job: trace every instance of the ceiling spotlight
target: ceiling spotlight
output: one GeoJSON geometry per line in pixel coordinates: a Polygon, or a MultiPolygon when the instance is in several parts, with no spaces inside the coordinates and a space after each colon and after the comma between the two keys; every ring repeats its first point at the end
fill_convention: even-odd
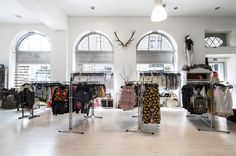
{"type": "Polygon", "coordinates": [[[17,14],[14,16],[20,19],[22,18],[22,16],[17,14]]]}
{"type": "Polygon", "coordinates": [[[162,0],[155,0],[155,6],[152,12],[151,19],[153,22],[159,22],[163,21],[167,18],[167,14],[165,8],[163,7],[162,0]]]}
{"type": "Polygon", "coordinates": [[[94,10],[96,8],[93,6],[91,6],[91,10],[94,10]]]}
{"type": "Polygon", "coordinates": [[[215,10],[219,10],[221,8],[219,6],[215,8],[215,10]]]}
{"type": "Polygon", "coordinates": [[[175,10],[176,10],[179,8],[177,7],[172,8],[175,10]]]}

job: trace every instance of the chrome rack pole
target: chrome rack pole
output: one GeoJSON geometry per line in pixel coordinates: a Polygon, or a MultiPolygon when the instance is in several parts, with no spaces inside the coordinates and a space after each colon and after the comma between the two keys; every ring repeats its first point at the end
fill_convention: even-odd
{"type": "Polygon", "coordinates": [[[18,117],[18,119],[22,119],[27,117],[31,117],[29,115],[25,115],[24,112],[24,103],[21,103],[22,115],[21,117],[18,117]]]}
{"type": "Polygon", "coordinates": [[[140,101],[141,103],[140,98],[141,87],[140,85],[138,92],[138,115],[137,113],[138,121],[138,129],[136,130],[132,130],[126,129],[126,132],[132,132],[136,133],[140,132],[140,128],[141,129],[139,120],[140,116],[140,101]]]}
{"type": "MultiPolygon", "coordinates": [[[[34,119],[32,118],[40,117],[40,115],[34,115],[34,108],[33,110],[34,105],[33,103],[31,110],[31,116],[30,114],[29,119],[34,119]]],[[[35,99],[35,94],[33,94],[33,95],[35,99]]]]}
{"type": "Polygon", "coordinates": [[[74,126],[73,125],[73,103],[72,99],[73,101],[72,88],[72,78],[73,74],[71,72],[70,76],[69,91],[69,125],[68,130],[60,130],[57,132],[68,133],[83,134],[85,133],[83,132],[77,132],[73,131],[73,127],[76,127],[74,126]]]}
{"type": "MultiPolygon", "coordinates": [[[[211,101],[210,105],[211,109],[211,117],[209,127],[208,129],[202,129],[198,128],[199,131],[203,131],[216,132],[222,132],[230,134],[229,133],[231,132],[227,130],[220,130],[216,129],[214,124],[215,120],[215,113],[216,111],[214,97],[214,90],[213,83],[210,83],[210,87],[212,91],[211,101]]],[[[207,123],[204,119],[200,118],[201,119],[205,122],[207,123]]]]}

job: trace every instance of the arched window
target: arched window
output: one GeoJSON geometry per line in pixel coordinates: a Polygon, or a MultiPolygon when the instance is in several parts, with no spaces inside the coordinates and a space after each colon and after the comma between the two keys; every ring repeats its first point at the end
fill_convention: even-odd
{"type": "Polygon", "coordinates": [[[157,31],[154,31],[144,35],[139,41],[136,48],[137,50],[137,70],[140,71],[158,70],[159,71],[172,71],[174,70],[175,58],[175,49],[173,44],[170,38],[165,34],[161,32],[157,31]]]}
{"type": "Polygon", "coordinates": [[[91,64],[97,64],[102,63],[113,64],[113,47],[110,40],[106,36],[101,33],[97,32],[90,32],[81,37],[81,38],[78,42],[75,49],[76,53],[76,64],[84,64],[82,63],[91,64]]]}
{"type": "Polygon", "coordinates": [[[43,34],[36,32],[28,32],[21,36],[18,41],[15,48],[16,54],[16,60],[15,81],[15,87],[20,87],[23,83],[35,81],[50,81],[50,76],[51,70],[50,65],[50,61],[51,45],[49,41],[48,37],[43,34]]]}
{"type": "Polygon", "coordinates": [[[113,46],[110,39],[104,34],[100,32],[95,31],[91,31],[86,33],[80,37],[78,41],[75,45],[75,51],[74,55],[75,59],[75,72],[83,73],[84,76],[82,80],[80,76],[80,81],[100,81],[98,82],[103,83],[106,85],[107,93],[112,93],[113,91],[113,65],[114,61],[113,54],[113,46]],[[87,76],[85,75],[88,74],[87,76]]]}

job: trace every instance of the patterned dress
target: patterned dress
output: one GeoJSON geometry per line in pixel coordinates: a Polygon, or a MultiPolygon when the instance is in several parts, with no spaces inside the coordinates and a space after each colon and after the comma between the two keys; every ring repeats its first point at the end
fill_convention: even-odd
{"type": "Polygon", "coordinates": [[[150,123],[155,124],[161,123],[160,122],[161,118],[160,113],[160,101],[159,90],[157,85],[147,85],[149,86],[145,86],[145,90],[143,96],[143,112],[142,121],[146,124],[150,123]]]}

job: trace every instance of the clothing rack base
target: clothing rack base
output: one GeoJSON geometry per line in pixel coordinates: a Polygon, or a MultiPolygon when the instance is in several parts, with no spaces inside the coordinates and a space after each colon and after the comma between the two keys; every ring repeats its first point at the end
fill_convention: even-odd
{"type": "Polygon", "coordinates": [[[87,118],[92,118],[92,117],[100,119],[104,118],[101,116],[96,116],[95,114],[95,110],[94,103],[92,103],[92,114],[90,115],[83,116],[87,118]]]}
{"type": "Polygon", "coordinates": [[[74,74],[72,72],[70,75],[69,91],[69,126],[68,130],[60,130],[57,132],[66,133],[80,134],[84,134],[84,132],[73,131],[73,128],[76,127],[80,126],[83,122],[87,120],[87,119],[93,117],[102,119],[101,118],[103,117],[96,116],[95,113],[94,108],[94,104],[92,104],[92,113],[91,115],[87,114],[88,115],[84,116],[85,118],[81,120],[81,121],[74,125],[73,125],[72,121],[73,123],[73,105],[72,100],[73,102],[72,89],[72,82],[74,74]]]}
{"type": "Polygon", "coordinates": [[[29,118],[27,119],[32,119],[38,117],[40,117],[40,115],[34,115],[34,111],[32,107],[30,115],[25,115],[24,108],[24,104],[21,104],[22,114],[22,116],[20,117],[18,117],[18,119],[29,118]]]}
{"type": "Polygon", "coordinates": [[[135,118],[139,117],[139,115],[132,115],[133,118],[135,118]]]}
{"type": "Polygon", "coordinates": [[[149,134],[155,135],[154,134],[156,133],[154,132],[146,132],[141,130],[141,128],[136,129],[138,130],[128,130],[127,128],[126,132],[140,133],[149,134]]]}
{"type": "Polygon", "coordinates": [[[64,133],[77,134],[84,134],[84,132],[76,132],[71,129],[69,130],[60,130],[57,132],[64,133]]]}
{"type": "Polygon", "coordinates": [[[190,115],[186,115],[186,117],[191,118],[191,117],[194,118],[198,118],[204,122],[202,123],[204,123],[210,128],[197,128],[198,131],[214,132],[220,132],[229,134],[231,132],[227,130],[220,130],[216,129],[213,123],[215,120],[213,119],[210,120],[210,124],[206,119],[208,119],[208,116],[200,115],[192,114],[190,115]]]}

